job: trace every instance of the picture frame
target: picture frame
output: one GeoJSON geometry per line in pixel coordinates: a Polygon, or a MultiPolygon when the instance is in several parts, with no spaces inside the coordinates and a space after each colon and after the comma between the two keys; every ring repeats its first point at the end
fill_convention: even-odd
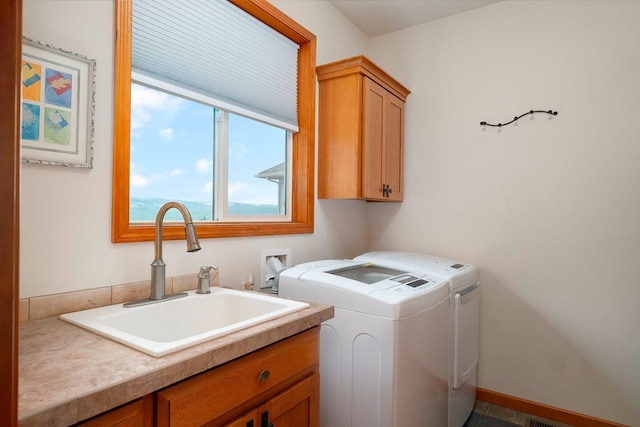
{"type": "Polygon", "coordinates": [[[82,55],[23,37],[21,92],[21,152],[22,162],[92,169],[93,165],[93,153],[95,114],[95,69],[96,61],[82,55]]]}

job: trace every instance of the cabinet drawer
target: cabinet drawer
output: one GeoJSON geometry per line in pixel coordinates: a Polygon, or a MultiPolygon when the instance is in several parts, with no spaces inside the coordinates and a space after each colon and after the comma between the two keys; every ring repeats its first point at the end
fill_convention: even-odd
{"type": "Polygon", "coordinates": [[[276,393],[313,370],[317,370],[318,358],[318,327],[309,330],[237,359],[163,390],[157,393],[157,421],[159,426],[201,425],[224,416],[239,415],[243,411],[276,393]]]}

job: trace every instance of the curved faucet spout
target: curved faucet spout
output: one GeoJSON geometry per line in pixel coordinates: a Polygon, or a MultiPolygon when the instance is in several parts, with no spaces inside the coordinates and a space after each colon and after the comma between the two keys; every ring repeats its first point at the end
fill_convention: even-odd
{"type": "Polygon", "coordinates": [[[158,211],[155,222],[155,260],[162,260],[162,245],[163,223],[165,215],[169,209],[176,208],[182,215],[185,226],[185,235],[187,243],[187,252],[194,252],[201,249],[193,224],[192,217],[189,211],[183,204],[171,201],[164,204],[158,211]]]}
{"type": "MultiPolygon", "coordinates": [[[[201,250],[194,227],[191,215],[187,208],[183,204],[176,202],[166,202],[159,210],[156,217],[155,226],[155,258],[151,265],[151,285],[150,300],[162,300],[167,298],[165,295],[165,269],[166,265],[162,259],[162,243],[163,223],[166,212],[172,208],[176,208],[181,214],[185,223],[185,235],[187,242],[187,251],[192,252],[201,250]]],[[[187,295],[177,294],[177,297],[187,295]]]]}
{"type": "Polygon", "coordinates": [[[130,302],[123,305],[126,307],[133,307],[146,304],[159,302],[164,300],[184,297],[188,293],[182,293],[165,296],[165,269],[166,265],[162,258],[162,243],[163,223],[166,212],[172,208],[176,208],[182,215],[185,225],[185,234],[187,242],[187,252],[193,252],[201,249],[199,243],[195,230],[190,212],[183,204],[176,202],[167,202],[158,211],[155,222],[155,256],[151,266],[151,282],[150,297],[146,300],[130,302]]]}

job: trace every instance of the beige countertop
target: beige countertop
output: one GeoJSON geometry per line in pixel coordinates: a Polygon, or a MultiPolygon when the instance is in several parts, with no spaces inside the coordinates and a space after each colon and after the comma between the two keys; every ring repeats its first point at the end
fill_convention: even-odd
{"type": "Polygon", "coordinates": [[[55,317],[20,323],[19,360],[19,398],[18,417],[20,426],[67,426],[96,415],[199,373],[303,331],[333,317],[333,306],[312,303],[308,308],[165,356],[156,358],[62,321],[55,317]]]}

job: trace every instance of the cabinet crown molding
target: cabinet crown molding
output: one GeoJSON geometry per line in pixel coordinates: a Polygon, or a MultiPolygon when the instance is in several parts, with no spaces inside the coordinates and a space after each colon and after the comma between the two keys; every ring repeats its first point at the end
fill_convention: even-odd
{"type": "Polygon", "coordinates": [[[340,76],[358,73],[366,76],[386,88],[396,96],[406,103],[407,96],[412,92],[370,60],[365,55],[360,55],[316,67],[316,73],[319,81],[335,78],[340,76]]]}

